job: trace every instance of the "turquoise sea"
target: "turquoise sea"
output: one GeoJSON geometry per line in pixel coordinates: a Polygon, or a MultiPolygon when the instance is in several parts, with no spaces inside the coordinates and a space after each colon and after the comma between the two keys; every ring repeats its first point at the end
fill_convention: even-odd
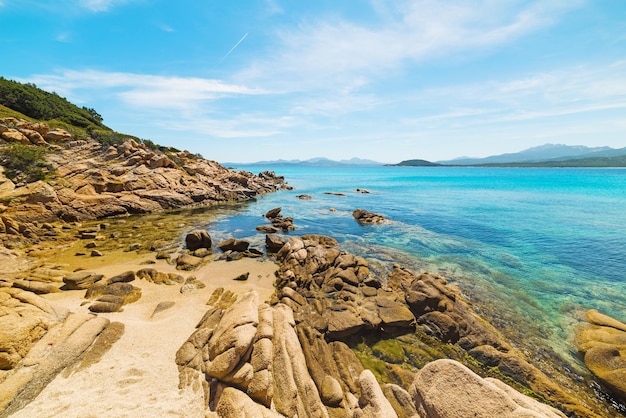
{"type": "Polygon", "coordinates": [[[482,315],[508,334],[519,347],[531,354],[548,348],[574,367],[580,367],[572,335],[585,309],[593,308],[626,322],[626,169],[468,168],[420,167],[304,167],[286,166],[239,166],[235,168],[257,173],[269,169],[284,177],[294,189],[265,196],[219,218],[210,228],[213,234],[251,239],[261,245],[264,235],[250,235],[256,226],[266,223],[261,215],[271,208],[280,206],[284,216],[293,216],[297,229],[292,234],[324,234],[334,237],[348,250],[367,258],[375,270],[385,273],[395,261],[418,271],[438,272],[454,283],[482,315]],[[350,215],[357,207],[384,215],[392,223],[376,226],[360,226],[350,215]],[[297,199],[300,194],[310,194],[311,200],[297,199]],[[358,193],[356,188],[366,189],[370,193],[358,193]]]}

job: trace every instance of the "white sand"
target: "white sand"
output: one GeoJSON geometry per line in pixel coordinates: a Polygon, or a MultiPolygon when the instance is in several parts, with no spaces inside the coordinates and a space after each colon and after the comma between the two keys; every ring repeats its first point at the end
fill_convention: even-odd
{"type": "MultiPolygon", "coordinates": [[[[202,394],[193,394],[190,389],[183,391],[178,389],[178,371],[175,361],[175,353],[193,332],[197,323],[209,308],[206,303],[214,289],[223,287],[239,294],[252,289],[258,292],[262,300],[267,300],[273,291],[274,272],[276,268],[274,262],[243,259],[235,262],[212,262],[195,272],[176,272],[184,276],[195,276],[208,287],[188,294],[180,294],[181,285],[168,286],[152,284],[142,280],[135,280],[132,284],[142,288],[142,297],[136,302],[125,306],[122,313],[100,314],[125,325],[125,331],[123,335],[98,363],[64,377],[64,371],[53,380],[35,400],[11,417],[44,417],[205,417],[202,394]],[[175,302],[174,306],[151,317],[158,302],[175,302]],[[242,282],[232,279],[245,272],[250,272],[249,280],[242,282]]],[[[87,304],[82,306],[85,291],[70,291],[45,296],[51,303],[69,308],[73,312],[87,312],[87,304]]],[[[93,270],[108,277],[126,271],[149,267],[166,272],[175,271],[174,267],[163,262],[150,266],[140,265],[134,262],[100,267],[93,270]]]]}

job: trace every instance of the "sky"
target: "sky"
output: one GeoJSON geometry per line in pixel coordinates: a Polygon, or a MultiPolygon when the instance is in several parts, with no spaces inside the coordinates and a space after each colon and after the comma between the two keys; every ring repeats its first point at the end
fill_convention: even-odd
{"type": "Polygon", "coordinates": [[[0,76],[52,91],[78,105],[96,109],[110,128],[161,144],[187,150],[221,162],[254,162],[258,160],[328,158],[338,160],[356,157],[391,163],[409,159],[444,160],[462,156],[479,157],[517,151],[547,143],[621,148],[626,146],[626,0],[310,0],[0,0],[0,76]]]}

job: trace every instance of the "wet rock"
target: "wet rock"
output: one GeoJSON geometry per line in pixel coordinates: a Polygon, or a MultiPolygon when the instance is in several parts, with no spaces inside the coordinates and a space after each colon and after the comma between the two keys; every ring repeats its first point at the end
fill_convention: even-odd
{"type": "Polygon", "coordinates": [[[247,251],[250,244],[248,241],[235,239],[236,238],[231,238],[219,244],[219,248],[224,252],[229,251],[235,251],[243,253],[243,252],[247,251]]]}
{"type": "Polygon", "coordinates": [[[385,218],[381,215],[361,209],[354,210],[352,215],[359,224],[364,225],[368,225],[379,224],[387,222],[385,218]]]}
{"type": "Polygon", "coordinates": [[[272,209],[267,212],[266,212],[264,216],[269,219],[275,218],[279,216],[282,209],[281,207],[277,207],[272,209]]]}
{"type": "Polygon", "coordinates": [[[205,248],[210,250],[212,245],[212,241],[210,236],[206,230],[195,230],[189,233],[188,233],[185,239],[186,244],[188,251],[194,251],[200,248],[205,248]]]}

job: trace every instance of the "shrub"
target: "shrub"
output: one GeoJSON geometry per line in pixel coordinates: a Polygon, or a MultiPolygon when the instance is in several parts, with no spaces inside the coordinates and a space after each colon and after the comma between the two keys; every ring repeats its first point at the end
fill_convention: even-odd
{"type": "Polygon", "coordinates": [[[5,175],[12,180],[18,179],[28,182],[33,182],[38,180],[42,180],[46,177],[46,173],[51,169],[45,158],[47,151],[46,149],[34,146],[15,143],[11,143],[3,150],[0,161],[5,168],[5,175]]]}
{"type": "Polygon", "coordinates": [[[117,132],[112,131],[100,130],[94,130],[90,132],[92,138],[99,142],[105,146],[116,146],[121,144],[130,138],[137,140],[135,137],[117,132]]]}

